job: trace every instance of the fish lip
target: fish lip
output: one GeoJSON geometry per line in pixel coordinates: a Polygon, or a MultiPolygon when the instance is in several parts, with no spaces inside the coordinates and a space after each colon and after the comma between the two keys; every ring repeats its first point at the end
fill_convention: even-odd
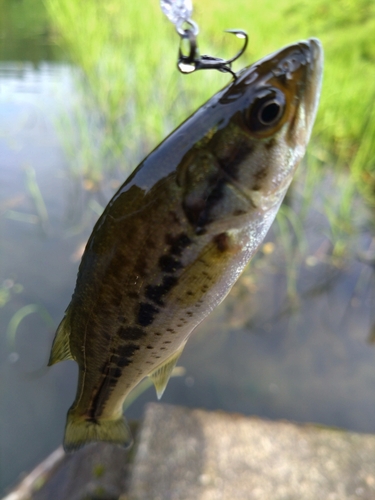
{"type": "Polygon", "coordinates": [[[305,55],[308,63],[309,73],[308,77],[314,79],[316,84],[319,84],[322,77],[324,56],[322,44],[319,40],[315,38],[311,38],[306,41],[301,41],[298,45],[302,51],[305,55]]]}
{"type": "MultiPolygon", "coordinates": [[[[321,93],[323,72],[324,56],[323,48],[321,42],[315,38],[311,38],[307,40],[299,42],[300,50],[305,54],[308,65],[305,80],[305,106],[308,112],[306,114],[306,128],[311,132],[312,126],[315,120],[321,93]]],[[[308,142],[310,134],[308,134],[307,140],[308,142]]]]}
{"type": "Polygon", "coordinates": [[[315,38],[311,38],[306,41],[307,45],[308,44],[309,48],[312,53],[313,58],[315,62],[320,64],[322,67],[323,59],[323,48],[321,43],[319,39],[315,38]]]}
{"type": "Polygon", "coordinates": [[[310,38],[309,41],[310,48],[312,52],[314,63],[315,72],[315,76],[319,84],[319,93],[318,97],[320,97],[321,83],[323,73],[324,59],[324,54],[323,47],[320,41],[315,38],[310,38]]]}
{"type": "Polygon", "coordinates": [[[300,75],[297,81],[296,98],[297,109],[300,108],[304,121],[305,131],[306,133],[304,143],[306,146],[310,138],[313,124],[314,124],[321,93],[323,69],[323,48],[321,42],[315,38],[310,38],[290,45],[281,50],[269,59],[275,62],[275,68],[270,70],[276,78],[282,77],[288,80],[293,78],[293,72],[303,65],[303,71],[300,75]]]}

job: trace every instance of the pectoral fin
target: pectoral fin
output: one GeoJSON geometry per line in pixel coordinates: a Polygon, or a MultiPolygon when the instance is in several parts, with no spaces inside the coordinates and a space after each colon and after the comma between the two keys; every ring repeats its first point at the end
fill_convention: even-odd
{"type": "Polygon", "coordinates": [[[155,370],[148,375],[152,381],[155,387],[158,399],[160,400],[165,390],[173,370],[185,346],[186,342],[183,343],[183,344],[177,351],[155,370]]]}
{"type": "Polygon", "coordinates": [[[67,320],[67,316],[66,314],[58,327],[56,332],[52,347],[50,358],[48,364],[50,366],[60,361],[66,360],[73,359],[70,348],[70,329],[69,324],[67,320]]]}

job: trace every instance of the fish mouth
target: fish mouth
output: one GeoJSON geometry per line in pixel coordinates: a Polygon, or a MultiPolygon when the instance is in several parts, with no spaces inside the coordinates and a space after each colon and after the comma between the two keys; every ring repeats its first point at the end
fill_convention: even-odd
{"type": "Polygon", "coordinates": [[[323,68],[323,49],[319,40],[315,38],[312,38],[306,41],[299,42],[298,46],[305,55],[307,64],[307,68],[304,85],[304,93],[306,124],[307,129],[311,131],[316,116],[318,105],[320,99],[323,68]]]}
{"type": "Polygon", "coordinates": [[[278,171],[274,176],[274,181],[264,189],[255,190],[249,189],[244,185],[231,181],[234,186],[253,206],[263,210],[268,210],[279,203],[284,196],[289,186],[296,168],[303,156],[311,134],[317,111],[320,97],[323,69],[323,49],[320,41],[315,38],[311,38],[288,46],[261,60],[253,66],[253,71],[243,75],[241,79],[244,84],[250,85],[258,79],[260,85],[277,87],[283,92],[290,104],[290,112],[285,117],[284,129],[285,133],[284,138],[294,156],[291,166],[278,171]]]}
{"type": "Polygon", "coordinates": [[[292,101],[292,94],[293,92],[298,102],[297,107],[299,109],[297,114],[304,113],[304,128],[306,133],[305,144],[307,143],[310,137],[312,126],[315,120],[317,110],[320,97],[323,68],[323,49],[319,40],[315,38],[311,38],[286,47],[277,53],[272,55],[267,58],[269,64],[274,64],[273,68],[268,68],[273,76],[272,80],[276,83],[278,81],[278,85],[292,101]]]}

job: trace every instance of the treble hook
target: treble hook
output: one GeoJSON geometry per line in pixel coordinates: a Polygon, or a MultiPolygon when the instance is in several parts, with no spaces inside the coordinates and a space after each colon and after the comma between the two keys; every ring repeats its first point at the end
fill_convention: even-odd
{"type": "Polygon", "coordinates": [[[245,40],[243,47],[234,57],[226,60],[206,55],[199,56],[199,54],[196,37],[198,32],[195,25],[189,19],[188,23],[192,26],[193,29],[179,29],[177,30],[181,38],[179,50],[179,56],[177,66],[181,73],[190,73],[197,70],[206,69],[216,69],[222,72],[230,72],[235,81],[238,78],[231,68],[231,63],[238,59],[245,51],[248,43],[248,36],[246,32],[242,30],[226,30],[226,32],[234,34],[239,38],[244,38],[245,40]],[[189,55],[184,55],[181,48],[182,44],[186,39],[189,44],[189,55]]]}

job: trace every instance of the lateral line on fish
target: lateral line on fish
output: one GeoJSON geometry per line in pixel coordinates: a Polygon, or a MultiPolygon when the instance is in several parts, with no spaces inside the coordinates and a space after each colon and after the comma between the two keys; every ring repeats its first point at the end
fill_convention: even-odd
{"type": "MultiPolygon", "coordinates": [[[[79,395],[76,399],[77,403],[76,401],[75,407],[78,407],[83,395],[85,384],[87,370],[86,357],[86,343],[88,324],[90,320],[91,315],[89,313],[87,316],[87,320],[85,324],[83,342],[82,348],[83,358],[83,373],[82,377],[81,390],[79,395]]],[[[90,309],[90,313],[92,313],[93,307],[93,305],[90,309]]]]}
{"type": "MultiPolygon", "coordinates": [[[[105,388],[106,390],[105,383],[108,379],[111,366],[111,361],[114,356],[114,352],[110,352],[108,359],[104,365],[106,369],[105,372],[102,372],[102,376],[101,383],[91,399],[90,405],[87,412],[87,416],[91,419],[95,420],[101,417],[104,407],[104,403],[98,403],[98,400],[100,400],[100,396],[105,388]]],[[[115,384],[113,384],[113,379],[109,379],[108,384],[111,387],[107,389],[112,393],[117,384],[119,379],[117,379],[115,384]]]]}

